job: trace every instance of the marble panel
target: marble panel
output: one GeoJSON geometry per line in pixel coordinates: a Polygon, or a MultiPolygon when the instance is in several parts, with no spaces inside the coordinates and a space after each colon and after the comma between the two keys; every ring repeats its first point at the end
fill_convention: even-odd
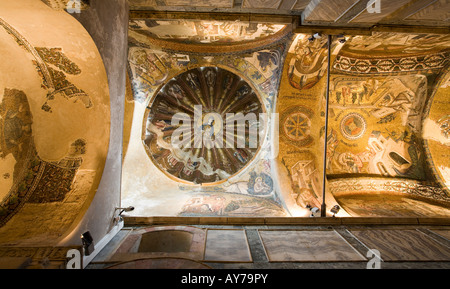
{"type": "Polygon", "coordinates": [[[201,269],[211,269],[210,267],[204,264],[195,261],[183,259],[171,258],[165,258],[163,259],[151,259],[135,260],[126,262],[111,266],[106,269],[188,269],[192,270],[201,269]]]}
{"type": "Polygon", "coordinates": [[[204,261],[227,262],[252,262],[252,259],[246,235],[244,230],[208,230],[207,233],[204,261]]]}
{"type": "Polygon", "coordinates": [[[204,229],[188,226],[157,226],[155,227],[141,228],[130,233],[121,243],[112,255],[109,261],[120,261],[122,262],[139,259],[156,258],[184,258],[194,260],[202,260],[203,257],[206,233],[204,229]],[[182,247],[183,243],[178,241],[176,236],[183,233],[192,235],[190,239],[186,240],[189,244],[188,248],[182,247]],[[181,246],[176,248],[178,242],[181,246]],[[151,233],[155,233],[152,237],[151,233]],[[155,238],[154,241],[150,239],[155,238]]]}
{"type": "Polygon", "coordinates": [[[355,237],[369,248],[379,250],[382,261],[450,261],[450,248],[435,241],[423,233],[415,230],[351,230],[351,232],[355,237]]]}
{"type": "Polygon", "coordinates": [[[283,231],[261,230],[259,232],[268,258],[270,262],[326,262],[349,261],[363,261],[366,259],[357,251],[344,239],[336,232],[331,230],[297,231],[299,230],[283,231]]]}

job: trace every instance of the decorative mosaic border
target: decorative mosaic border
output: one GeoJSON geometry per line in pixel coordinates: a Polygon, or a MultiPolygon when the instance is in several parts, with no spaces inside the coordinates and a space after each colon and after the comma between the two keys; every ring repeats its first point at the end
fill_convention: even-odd
{"type": "Polygon", "coordinates": [[[427,198],[439,201],[450,202],[450,196],[447,196],[444,190],[438,187],[418,181],[406,179],[394,179],[372,178],[360,178],[356,179],[341,179],[329,180],[328,184],[331,194],[348,193],[357,193],[363,191],[374,192],[380,192],[380,191],[405,194],[427,198]]]}
{"type": "Polygon", "coordinates": [[[191,44],[179,43],[172,41],[159,39],[149,36],[143,36],[147,39],[145,43],[138,40],[130,36],[128,38],[129,46],[137,46],[150,49],[157,48],[162,51],[176,53],[186,53],[191,55],[212,56],[222,56],[236,54],[236,53],[243,54],[255,52],[264,49],[268,49],[277,46],[281,43],[290,42],[295,35],[287,27],[270,36],[261,39],[243,43],[236,43],[223,45],[205,44],[191,44]]]}
{"type": "Polygon", "coordinates": [[[413,72],[415,71],[444,68],[449,63],[450,51],[430,55],[420,56],[411,56],[399,58],[394,58],[386,59],[388,58],[362,59],[354,58],[340,55],[337,57],[335,62],[332,67],[339,72],[352,73],[369,74],[392,73],[413,72]]]}

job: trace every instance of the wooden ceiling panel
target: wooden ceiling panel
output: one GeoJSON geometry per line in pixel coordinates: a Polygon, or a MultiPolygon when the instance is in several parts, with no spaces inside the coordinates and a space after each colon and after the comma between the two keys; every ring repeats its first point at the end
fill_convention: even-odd
{"type": "Polygon", "coordinates": [[[167,6],[176,6],[207,7],[228,8],[232,8],[233,6],[233,0],[164,0],[167,6]]]}
{"type": "Polygon", "coordinates": [[[398,0],[394,1],[388,0],[380,0],[379,9],[380,7],[380,13],[374,12],[369,12],[369,9],[365,8],[362,12],[350,21],[354,23],[375,23],[381,20],[392,13],[393,13],[405,5],[412,1],[410,0],[398,0]]]}
{"type": "Polygon", "coordinates": [[[412,14],[404,20],[417,20],[438,21],[443,21],[450,22],[450,0],[438,0],[429,5],[416,13],[412,14]]]}
{"type": "Polygon", "coordinates": [[[129,6],[134,8],[137,7],[154,7],[158,6],[156,0],[128,0],[129,6]]]}
{"type": "MultiPolygon", "coordinates": [[[[409,27],[413,29],[420,28],[447,28],[450,20],[450,0],[377,0],[380,5],[380,13],[367,11],[369,0],[128,0],[131,13],[140,12],[163,12],[168,14],[181,12],[190,13],[201,13],[206,14],[201,18],[210,17],[215,20],[228,19],[233,15],[241,15],[238,17],[253,17],[257,15],[264,15],[264,22],[269,19],[273,22],[272,16],[278,16],[293,17],[299,20],[301,15],[301,21],[294,21],[303,26],[328,26],[348,28],[367,28],[385,25],[398,26],[400,30],[409,27]]],[[[41,0],[47,2],[69,1],[67,0],[41,0]]]]}
{"type": "Polygon", "coordinates": [[[280,5],[283,0],[243,0],[242,8],[251,8],[262,9],[260,8],[267,9],[278,9],[280,5]]]}
{"type": "Polygon", "coordinates": [[[292,10],[301,10],[301,11],[305,10],[306,6],[310,3],[310,0],[297,0],[293,7],[292,6],[292,10]]]}
{"type": "Polygon", "coordinates": [[[340,1],[326,0],[311,0],[309,4],[306,7],[303,13],[303,17],[305,22],[333,22],[337,19],[341,17],[344,13],[360,0],[344,0],[340,1]]]}

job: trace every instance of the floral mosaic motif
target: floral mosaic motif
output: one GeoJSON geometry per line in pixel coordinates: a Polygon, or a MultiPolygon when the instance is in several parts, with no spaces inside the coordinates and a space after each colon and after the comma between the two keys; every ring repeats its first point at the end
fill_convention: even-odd
{"type": "Polygon", "coordinates": [[[351,140],[355,140],[362,137],[364,134],[366,130],[367,125],[366,121],[363,116],[357,113],[351,113],[347,115],[341,120],[341,129],[342,135],[346,138],[351,140]]]}
{"type": "Polygon", "coordinates": [[[439,201],[450,202],[450,197],[440,188],[436,186],[431,186],[430,184],[408,179],[400,179],[394,180],[361,178],[359,179],[347,179],[329,180],[328,185],[330,190],[333,194],[366,192],[375,193],[382,191],[423,197],[439,201]]]}
{"type": "MultiPolygon", "coordinates": [[[[55,96],[61,95],[65,98],[70,99],[75,99],[74,102],[76,102],[80,99],[86,108],[91,108],[93,105],[91,100],[89,96],[83,91],[67,80],[65,74],[62,72],[54,69],[48,66],[48,71],[52,81],[50,84],[44,77],[42,87],[49,90],[47,96],[47,100],[42,106],[42,110],[48,112],[52,112],[52,108],[49,104],[49,101],[54,100],[55,96]]],[[[39,70],[39,65],[35,67],[39,70]]]]}
{"type": "Polygon", "coordinates": [[[281,126],[280,133],[290,144],[301,147],[310,145],[313,141],[311,134],[311,127],[312,123],[311,120],[314,114],[311,110],[303,106],[296,106],[288,109],[281,114],[280,122],[281,126]]]}
{"type": "Polygon", "coordinates": [[[40,159],[34,149],[30,155],[31,158],[21,172],[21,178],[11,189],[7,197],[0,203],[0,227],[4,225],[27,203],[40,203],[61,202],[65,199],[67,194],[72,190],[73,184],[76,174],[82,162],[82,157],[69,156],[58,162],[47,162],[40,159]]]}
{"type": "Polygon", "coordinates": [[[77,75],[81,73],[81,71],[77,64],[73,62],[63,53],[61,48],[54,48],[36,47],[35,49],[41,57],[43,59],[49,64],[51,64],[55,66],[59,69],[69,74],[73,75],[77,75]]]}
{"type": "Polygon", "coordinates": [[[27,201],[30,203],[40,203],[59,202],[63,201],[67,194],[67,193],[71,191],[73,182],[77,172],[83,162],[82,154],[83,156],[86,152],[86,141],[82,139],[79,139],[71,144],[69,154],[59,161],[49,162],[42,162],[43,171],[42,175],[33,192],[27,201]]]}

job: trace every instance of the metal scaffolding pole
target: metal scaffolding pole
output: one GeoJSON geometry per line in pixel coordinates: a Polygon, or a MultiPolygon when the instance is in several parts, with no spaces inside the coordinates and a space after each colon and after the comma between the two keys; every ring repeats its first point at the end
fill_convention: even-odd
{"type": "Polygon", "coordinates": [[[328,35],[328,43],[327,74],[326,97],[325,117],[324,140],[323,166],[323,175],[322,196],[321,213],[321,217],[326,217],[326,205],[325,201],[326,183],[326,174],[327,152],[328,129],[328,120],[329,100],[329,96],[331,65],[331,47],[332,35],[328,35]]]}

